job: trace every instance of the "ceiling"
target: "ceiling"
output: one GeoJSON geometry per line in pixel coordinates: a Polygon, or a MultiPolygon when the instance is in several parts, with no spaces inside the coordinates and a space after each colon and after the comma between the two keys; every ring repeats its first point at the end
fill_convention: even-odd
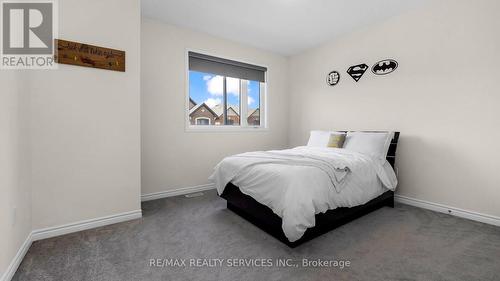
{"type": "Polygon", "coordinates": [[[144,17],[151,18],[167,23],[206,33],[284,55],[293,55],[354,30],[402,13],[407,10],[414,8],[429,0],[260,0],[142,0],[142,13],[144,17]]]}

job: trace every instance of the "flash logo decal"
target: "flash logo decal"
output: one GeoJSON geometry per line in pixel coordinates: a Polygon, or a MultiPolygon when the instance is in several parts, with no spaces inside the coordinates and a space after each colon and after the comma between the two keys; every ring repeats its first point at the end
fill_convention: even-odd
{"type": "Polygon", "coordinates": [[[365,64],[358,64],[360,65],[351,66],[347,71],[348,74],[357,82],[359,81],[365,72],[368,68],[369,67],[365,64]]]}
{"type": "Polygon", "coordinates": [[[385,75],[390,73],[394,71],[398,67],[398,63],[395,60],[391,59],[386,59],[376,63],[372,68],[372,72],[377,75],[385,75]]]}

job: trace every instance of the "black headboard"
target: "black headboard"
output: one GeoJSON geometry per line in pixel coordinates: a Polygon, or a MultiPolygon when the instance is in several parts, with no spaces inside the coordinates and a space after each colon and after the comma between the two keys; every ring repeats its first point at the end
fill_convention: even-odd
{"type": "MultiPolygon", "coordinates": [[[[396,155],[397,148],[400,132],[394,132],[394,136],[392,140],[391,141],[390,147],[389,147],[386,159],[394,169],[395,165],[396,155]]],[[[364,132],[373,132],[377,133],[388,132],[386,131],[361,131],[364,132]]],[[[340,131],[346,133],[350,131],[340,131]]]]}
{"type": "Polygon", "coordinates": [[[388,150],[387,156],[386,158],[392,167],[395,168],[395,164],[397,147],[399,138],[400,132],[394,132],[394,136],[391,142],[390,146],[388,150]]]}

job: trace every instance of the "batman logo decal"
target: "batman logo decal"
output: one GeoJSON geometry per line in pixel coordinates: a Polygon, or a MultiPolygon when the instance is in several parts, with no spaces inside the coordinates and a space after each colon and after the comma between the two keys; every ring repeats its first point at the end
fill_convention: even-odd
{"type": "Polygon", "coordinates": [[[380,61],[373,65],[372,70],[373,73],[377,75],[385,75],[390,73],[394,71],[398,67],[398,63],[395,60],[391,59],[386,59],[381,61],[380,61]]]}
{"type": "Polygon", "coordinates": [[[365,72],[368,68],[369,67],[365,64],[358,64],[360,65],[351,66],[347,71],[348,74],[357,82],[359,81],[365,72]]]}

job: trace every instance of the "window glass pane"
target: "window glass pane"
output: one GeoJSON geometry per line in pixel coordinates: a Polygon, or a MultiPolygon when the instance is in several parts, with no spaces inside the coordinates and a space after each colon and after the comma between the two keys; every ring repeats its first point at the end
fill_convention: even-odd
{"type": "Polygon", "coordinates": [[[189,121],[191,125],[221,125],[222,115],[223,89],[223,76],[213,75],[213,74],[194,71],[189,71],[189,121]]]}
{"type": "Polygon", "coordinates": [[[226,77],[227,105],[227,125],[240,125],[240,79],[236,78],[226,77]]]}
{"type": "Polygon", "coordinates": [[[258,81],[248,81],[248,114],[247,121],[249,126],[260,126],[260,82],[258,81]]]}

